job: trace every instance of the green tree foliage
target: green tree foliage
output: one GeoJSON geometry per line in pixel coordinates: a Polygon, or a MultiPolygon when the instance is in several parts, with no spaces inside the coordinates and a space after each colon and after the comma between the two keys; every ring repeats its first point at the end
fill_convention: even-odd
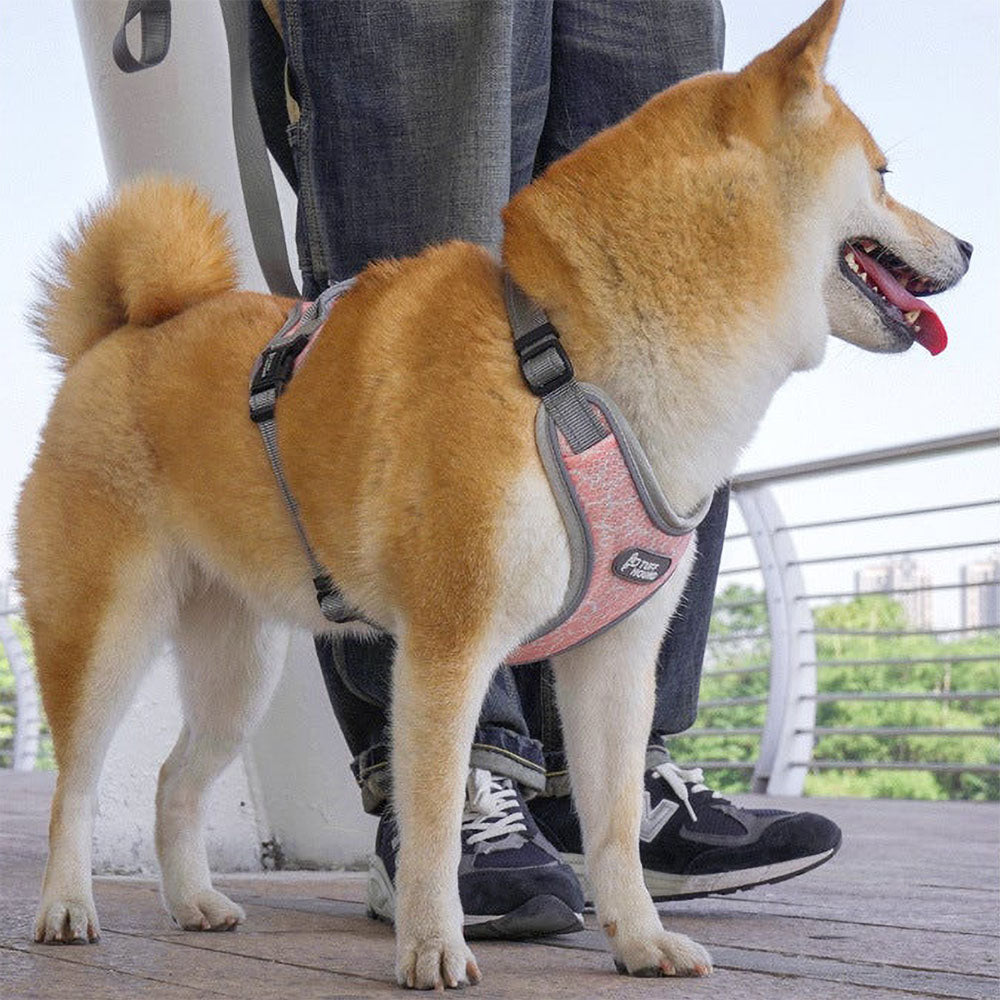
{"type": "Polygon", "coordinates": [[[5,652],[0,647],[0,767],[10,767],[13,762],[14,723],[16,704],[16,691],[14,678],[5,652]]]}
{"type": "MultiPolygon", "coordinates": [[[[835,662],[817,669],[820,692],[875,693],[881,692],[938,693],[1000,691],[1000,631],[987,631],[956,636],[865,634],[909,631],[901,604],[882,595],[865,595],[815,609],[817,660],[835,662]]],[[[765,596],[753,588],[733,584],[717,597],[701,693],[702,706],[694,731],[713,730],[712,734],[677,737],[670,744],[677,761],[722,763],[710,773],[713,786],[727,792],[745,790],[758,755],[769,684],[770,646],[765,596]],[[723,698],[736,704],[712,705],[723,698]]],[[[819,736],[814,751],[814,760],[892,763],[952,763],[969,766],[1000,764],[1000,699],[977,700],[835,701],[818,704],[816,726],[825,729],[989,730],[988,735],[954,736],[929,733],[903,736],[854,732],[819,736]]],[[[806,780],[807,795],[946,799],[1000,799],[1000,777],[995,773],[853,768],[846,763],[844,768],[813,771],[806,780]]],[[[10,766],[16,693],[8,661],[0,649],[0,766],[10,766]]],[[[51,741],[43,728],[38,767],[52,768],[51,741]]],[[[30,655],[30,644],[20,622],[14,623],[30,655]]]]}
{"type": "Polygon", "coordinates": [[[711,773],[712,785],[722,791],[746,790],[759,751],[760,737],[743,730],[760,730],[764,724],[769,681],[770,643],[767,633],[768,620],[763,594],[747,586],[732,585],[718,595],[710,627],[710,637],[701,689],[701,709],[693,731],[714,730],[712,735],[675,737],[671,739],[671,754],[680,762],[739,763],[744,767],[713,767],[711,773]],[[712,702],[721,699],[739,699],[742,703],[715,707],[712,702]]]}
{"type": "MultiPolygon", "coordinates": [[[[865,595],[815,609],[817,660],[833,664],[817,668],[819,692],[941,694],[1000,690],[1000,633],[994,630],[948,636],[890,634],[909,631],[902,605],[885,595],[865,595]]],[[[816,761],[873,762],[900,765],[947,763],[973,767],[1000,764],[1000,701],[996,697],[980,700],[915,699],[894,701],[840,700],[818,703],[816,728],[853,730],[818,736],[813,756],[816,761]],[[941,734],[935,730],[987,732],[964,736],[941,734]],[[908,736],[870,730],[916,729],[908,736]]],[[[759,634],[768,627],[763,594],[745,586],[731,586],[719,595],[711,629],[710,649],[702,687],[702,708],[695,729],[726,730],[725,734],[677,738],[671,745],[677,760],[753,763],[759,751],[759,736],[738,734],[740,730],[763,727],[765,704],[712,705],[713,700],[766,698],[770,675],[757,667],[770,661],[770,642],[759,634]]],[[[815,770],[807,777],[806,794],[935,799],[1000,799],[1000,776],[995,772],[850,768],[815,770]]],[[[714,785],[727,792],[747,789],[750,771],[724,767],[711,773],[714,785]]]]}

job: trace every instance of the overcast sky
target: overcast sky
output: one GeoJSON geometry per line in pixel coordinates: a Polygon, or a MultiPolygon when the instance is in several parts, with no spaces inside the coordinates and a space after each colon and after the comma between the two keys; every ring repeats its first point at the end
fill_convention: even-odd
{"type": "MultiPolygon", "coordinates": [[[[752,469],[993,426],[998,423],[1000,276],[1000,4],[993,0],[849,0],[828,66],[828,77],[864,119],[890,157],[889,191],[976,246],[972,269],[962,285],[934,302],[951,335],[949,349],[935,359],[919,348],[895,356],[872,356],[833,339],[821,369],[793,377],[776,399],[740,467],[752,469]]],[[[26,472],[56,380],[41,352],[32,344],[22,317],[31,296],[30,272],[53,237],[104,187],[105,175],[71,5],[65,0],[4,0],[0,5],[0,121],[3,137],[0,176],[0,334],[3,380],[0,398],[0,577],[11,567],[9,536],[17,487],[26,472]]],[[[885,478],[805,488],[784,499],[792,519],[858,512],[878,503],[894,505],[909,491],[926,503],[957,493],[966,498],[996,493],[999,476],[995,452],[983,452],[982,462],[941,465],[942,473],[904,468],[885,478]]],[[[813,9],[809,0],[728,0],[727,68],[737,68],[805,17],[813,9]]],[[[991,530],[981,518],[971,530],[991,530]]]]}

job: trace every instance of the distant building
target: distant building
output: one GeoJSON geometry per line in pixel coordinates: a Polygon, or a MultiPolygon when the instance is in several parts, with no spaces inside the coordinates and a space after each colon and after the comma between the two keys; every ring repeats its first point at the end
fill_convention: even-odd
{"type": "Polygon", "coordinates": [[[932,584],[932,577],[909,556],[904,556],[885,563],[868,565],[855,573],[855,591],[859,594],[883,591],[899,592],[890,595],[903,607],[907,622],[912,628],[929,629],[933,627],[933,592],[928,589],[932,584]]]}
{"type": "Polygon", "coordinates": [[[1000,557],[965,565],[961,570],[961,604],[962,626],[968,628],[991,628],[1000,627],[1000,557]]]}

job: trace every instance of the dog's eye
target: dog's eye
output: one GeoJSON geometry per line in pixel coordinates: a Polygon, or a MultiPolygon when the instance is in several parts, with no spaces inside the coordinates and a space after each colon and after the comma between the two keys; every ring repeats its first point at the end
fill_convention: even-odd
{"type": "Polygon", "coordinates": [[[884,165],[876,168],[877,173],[883,176],[891,172],[889,167],[886,165],[884,165]]]}

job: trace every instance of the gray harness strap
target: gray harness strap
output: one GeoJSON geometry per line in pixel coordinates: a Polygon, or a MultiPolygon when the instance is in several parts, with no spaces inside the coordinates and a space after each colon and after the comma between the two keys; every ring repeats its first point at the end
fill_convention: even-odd
{"type": "MultiPolygon", "coordinates": [[[[584,452],[601,445],[589,458],[604,480],[605,439],[611,437],[627,473],[630,495],[638,497],[619,534],[628,533],[627,543],[618,556],[641,552],[669,568],[678,550],[672,540],[687,538],[707,510],[707,501],[690,514],[678,516],[661,493],[642,449],[614,404],[594,387],[577,382],[569,359],[546,315],[504,274],[504,292],[517,355],[526,384],[541,400],[535,427],[540,455],[564,521],[571,550],[571,576],[564,605],[557,616],[520,648],[533,655],[540,641],[562,629],[553,641],[575,645],[609,626],[642,602],[611,602],[612,619],[606,615],[588,632],[580,633],[580,621],[588,623],[597,617],[593,607],[581,608],[591,590],[595,549],[590,522],[574,483],[579,483],[568,470],[558,439],[560,435],[573,457],[586,464],[584,452]],[[635,539],[669,553],[661,557],[637,547],[635,539]]],[[[276,437],[275,408],[298,363],[327,318],[335,301],[355,283],[350,279],[329,287],[313,304],[298,303],[262,353],[251,377],[250,416],[259,428],[271,468],[312,573],[319,607],[327,620],[339,623],[366,619],[349,607],[314,551],[302,521],[299,507],[286,479],[276,437]]],[[[602,534],[603,558],[609,558],[620,535],[602,534]]],[[[606,494],[597,493],[597,507],[607,516],[606,494]]],[[[594,507],[593,489],[584,489],[594,507]]],[[[564,644],[543,654],[570,648],[564,644]]],[[[637,578],[625,577],[635,583],[649,583],[637,578]]],[[[602,563],[605,575],[611,571],[602,563]]]]}
{"type": "Polygon", "coordinates": [[[559,336],[542,309],[525,294],[505,270],[504,275],[504,294],[515,347],[523,376],[532,393],[540,397],[545,408],[574,452],[578,454],[602,440],[609,432],[597,417],[575,378],[572,364],[560,342],[559,336]]]}
{"type": "Polygon", "coordinates": [[[294,373],[296,361],[308,346],[325,321],[335,301],[354,284],[354,278],[328,287],[313,303],[306,306],[299,302],[263,351],[252,374],[249,403],[251,420],[258,426],[272,471],[310,567],[318,603],[325,619],[337,623],[364,620],[364,616],[350,608],[325,568],[317,558],[302,521],[299,507],[285,476],[277,441],[275,416],[276,402],[294,373]]]}
{"type": "MultiPolygon", "coordinates": [[[[504,292],[522,374],[531,391],[541,399],[536,421],[536,438],[539,454],[562,518],[570,551],[570,574],[562,607],[506,661],[513,664],[529,662],[565,650],[595,635],[617,622],[621,615],[602,622],[589,599],[595,574],[607,576],[612,567],[596,560],[595,527],[576,488],[582,483],[578,475],[585,462],[571,473],[560,445],[560,435],[574,456],[585,460],[584,453],[612,435],[646,520],[654,532],[652,543],[669,569],[675,552],[670,540],[690,535],[705,515],[710,498],[686,515],[676,512],[661,491],[646,456],[626,420],[610,398],[594,386],[577,381],[558,334],[540,308],[505,274],[504,292]],[[572,633],[572,622],[578,615],[601,622],[596,628],[589,623],[583,637],[572,633]],[[569,644],[546,649],[545,641],[563,630],[556,642],[569,644]]],[[[624,555],[637,551],[635,537],[645,537],[644,519],[629,514],[627,504],[617,504],[612,519],[625,521],[614,541],[624,555]]],[[[627,615],[653,592],[649,592],[625,611],[627,615]]]]}

